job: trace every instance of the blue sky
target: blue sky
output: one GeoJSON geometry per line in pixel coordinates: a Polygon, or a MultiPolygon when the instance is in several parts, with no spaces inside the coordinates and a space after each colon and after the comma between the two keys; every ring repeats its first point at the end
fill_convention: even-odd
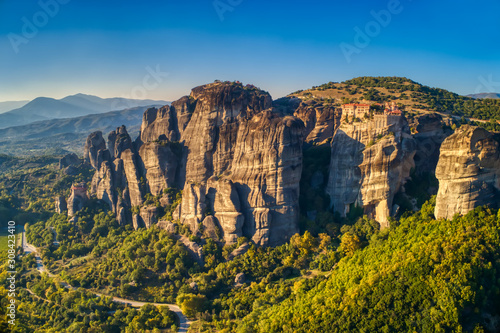
{"type": "Polygon", "coordinates": [[[38,95],[59,98],[80,92],[106,97],[129,97],[174,100],[188,93],[192,87],[219,79],[252,83],[268,91],[276,98],[297,90],[332,81],[341,81],[359,76],[405,76],[426,85],[443,88],[462,94],[500,90],[500,2],[496,0],[460,1],[395,0],[383,1],[285,1],[237,0],[177,1],[53,0],[31,1],[0,0],[0,101],[32,99],[38,95]],[[345,49],[356,50],[347,57],[341,49],[345,49]],[[159,72],[155,79],[149,72],[159,72]],[[364,37],[356,36],[360,30],[364,37]]]}

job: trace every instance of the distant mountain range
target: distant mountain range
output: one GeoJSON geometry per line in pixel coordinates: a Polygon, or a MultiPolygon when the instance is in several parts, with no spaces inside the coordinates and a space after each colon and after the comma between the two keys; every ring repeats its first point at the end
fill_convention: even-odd
{"type": "Polygon", "coordinates": [[[12,101],[0,102],[0,114],[6,112],[10,111],[14,109],[20,108],[29,102],[31,101],[28,100],[24,101],[12,101]]]}
{"type": "Polygon", "coordinates": [[[52,98],[40,97],[35,99],[18,108],[0,114],[0,129],[16,126],[26,125],[34,122],[53,119],[70,118],[82,116],[132,108],[140,106],[157,105],[167,105],[168,101],[146,100],[138,100],[122,98],[110,98],[104,99],[96,96],[81,94],[77,94],[57,100],[52,98]]]}
{"type": "MultiPolygon", "coordinates": [[[[5,154],[21,156],[51,154],[64,154],[69,151],[81,154],[83,151],[85,139],[89,133],[99,130],[105,135],[111,131],[122,125],[126,126],[129,132],[134,138],[138,135],[144,111],[151,106],[142,106],[123,110],[82,116],[73,118],[59,119],[40,121],[25,125],[6,128],[0,132],[0,154],[5,154]]],[[[162,106],[162,104],[152,106],[162,106]]]]}
{"type": "Polygon", "coordinates": [[[476,99],[484,99],[488,98],[493,99],[500,99],[500,93],[480,93],[476,94],[471,94],[466,96],[469,97],[476,99]]]}

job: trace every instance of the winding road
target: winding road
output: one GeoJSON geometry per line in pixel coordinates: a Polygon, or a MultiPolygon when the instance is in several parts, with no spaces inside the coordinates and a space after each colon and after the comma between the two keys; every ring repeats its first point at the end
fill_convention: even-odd
{"type": "MultiPolygon", "coordinates": [[[[103,297],[103,296],[112,298],[113,302],[131,306],[132,307],[139,308],[147,304],[151,304],[157,306],[167,306],[170,310],[176,314],[179,319],[179,327],[177,332],[182,333],[186,333],[188,330],[192,322],[184,315],[179,307],[175,304],[158,303],[142,302],[105,295],[88,290],[94,294],[99,297],[103,297]]],[[[31,244],[27,243],[26,236],[24,226],[19,226],[22,230],[22,246],[25,254],[34,253],[35,255],[37,270],[41,273],[46,273],[50,277],[56,277],[48,271],[44,265],[37,248],[31,244]]],[[[60,282],[65,288],[73,290],[77,290],[77,288],[71,286],[65,282],[60,282]]]]}

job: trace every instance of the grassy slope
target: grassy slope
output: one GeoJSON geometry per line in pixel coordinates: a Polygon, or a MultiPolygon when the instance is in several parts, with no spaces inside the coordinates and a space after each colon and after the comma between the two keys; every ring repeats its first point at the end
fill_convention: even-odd
{"type": "Polygon", "coordinates": [[[500,120],[500,100],[487,99],[481,100],[476,100],[441,89],[425,86],[405,78],[395,77],[360,77],[340,83],[332,82],[306,90],[293,93],[289,95],[306,100],[325,101],[339,105],[346,102],[362,102],[371,103],[389,101],[394,101],[404,106],[406,111],[423,112],[433,111],[479,119],[486,120],[495,119],[500,120]]]}

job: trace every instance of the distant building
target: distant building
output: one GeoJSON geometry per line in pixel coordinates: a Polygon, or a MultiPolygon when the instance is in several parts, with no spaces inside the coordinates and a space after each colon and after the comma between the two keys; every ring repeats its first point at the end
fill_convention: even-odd
{"type": "Polygon", "coordinates": [[[401,116],[402,114],[402,112],[398,107],[394,101],[390,103],[388,102],[385,103],[385,107],[384,114],[389,115],[394,115],[401,116]]]}
{"type": "Polygon", "coordinates": [[[71,195],[67,202],[68,216],[70,217],[74,215],[78,211],[82,209],[85,203],[88,199],[87,190],[85,183],[79,183],[73,185],[71,189],[71,195]]]}
{"type": "Polygon", "coordinates": [[[357,118],[361,118],[363,117],[370,112],[370,105],[366,104],[355,104],[351,103],[353,104],[346,104],[342,105],[342,116],[344,117],[349,116],[353,116],[357,118]]]}

